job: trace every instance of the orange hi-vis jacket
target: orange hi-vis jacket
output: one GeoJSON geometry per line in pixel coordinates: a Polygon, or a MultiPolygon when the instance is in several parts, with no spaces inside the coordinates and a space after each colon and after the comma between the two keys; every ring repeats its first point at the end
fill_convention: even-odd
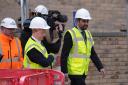
{"type": "Polygon", "coordinates": [[[2,57],[1,61],[0,62],[0,69],[18,69],[22,68],[23,64],[23,60],[22,49],[20,40],[17,38],[13,38],[13,39],[7,36],[2,33],[0,33],[0,57],[2,57]]]}

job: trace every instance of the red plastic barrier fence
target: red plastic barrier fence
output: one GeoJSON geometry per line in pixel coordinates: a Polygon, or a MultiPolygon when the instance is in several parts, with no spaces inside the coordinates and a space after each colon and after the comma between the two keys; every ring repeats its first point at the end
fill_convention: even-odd
{"type": "Polygon", "coordinates": [[[29,69],[17,70],[13,70],[1,69],[0,72],[0,85],[64,85],[64,77],[63,73],[62,73],[58,71],[45,69],[46,70],[38,69],[29,69]]]}

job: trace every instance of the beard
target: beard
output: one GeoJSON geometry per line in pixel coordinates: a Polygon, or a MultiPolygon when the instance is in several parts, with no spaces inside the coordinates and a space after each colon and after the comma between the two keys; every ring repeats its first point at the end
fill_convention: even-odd
{"type": "Polygon", "coordinates": [[[80,27],[82,30],[87,30],[88,26],[89,25],[84,25],[80,27]]]}

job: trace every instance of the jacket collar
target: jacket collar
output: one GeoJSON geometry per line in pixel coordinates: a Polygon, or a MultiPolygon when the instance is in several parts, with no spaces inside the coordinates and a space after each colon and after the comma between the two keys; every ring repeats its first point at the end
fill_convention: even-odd
{"type": "Polygon", "coordinates": [[[0,38],[1,37],[3,41],[7,41],[8,42],[14,39],[10,37],[1,32],[0,34],[0,38]]]}

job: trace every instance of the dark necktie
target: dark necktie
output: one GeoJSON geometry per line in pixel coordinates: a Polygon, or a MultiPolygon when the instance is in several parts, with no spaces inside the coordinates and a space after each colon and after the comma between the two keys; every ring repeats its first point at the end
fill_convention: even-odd
{"type": "Polygon", "coordinates": [[[81,33],[85,41],[86,41],[86,36],[85,31],[82,31],[81,33]]]}

